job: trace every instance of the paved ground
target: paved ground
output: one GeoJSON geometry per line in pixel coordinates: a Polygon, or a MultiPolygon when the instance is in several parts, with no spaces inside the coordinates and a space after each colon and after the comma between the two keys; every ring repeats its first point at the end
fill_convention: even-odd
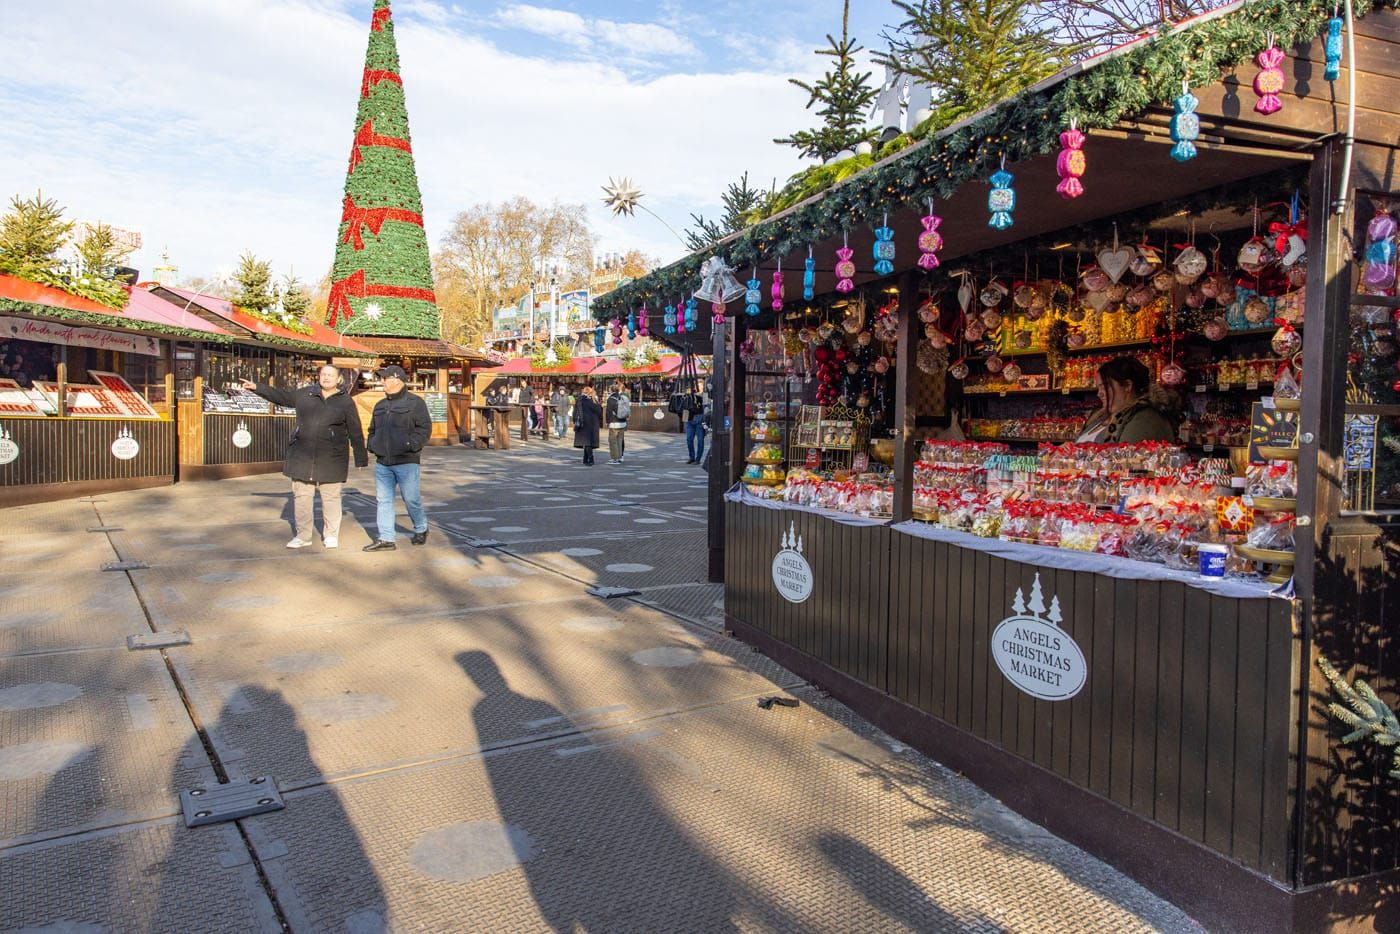
{"type": "Polygon", "coordinates": [[[626,466],[576,467],[572,449],[535,442],[507,453],[436,448],[425,456],[424,486],[433,526],[428,546],[363,555],[373,517],[371,475],[357,473],[339,548],[288,551],[290,501],[280,476],[202,484],[0,511],[0,931],[419,931],[1198,931],[1187,916],[1087,855],[1019,818],[960,778],[894,741],[719,630],[723,588],[705,583],[703,475],[685,464],[677,436],[633,436],[626,466]],[[177,795],[201,784],[271,775],[286,797],[284,811],[187,830],[177,795]],[[126,636],[188,630],[190,646],[129,652],[126,636]],[[605,602],[584,592],[590,583],[638,587],[639,597],[605,602]],[[801,708],[758,710],[755,698],[781,691],[801,699],[801,708]],[[118,559],[146,563],[140,570],[100,571],[118,559]]]}

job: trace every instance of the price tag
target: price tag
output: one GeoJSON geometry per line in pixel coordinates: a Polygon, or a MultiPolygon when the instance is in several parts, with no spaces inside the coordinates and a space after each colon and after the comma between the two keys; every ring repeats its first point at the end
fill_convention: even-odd
{"type": "Polygon", "coordinates": [[[1071,390],[1068,386],[1062,387],[1062,394],[1066,395],[1070,394],[1071,390]]]}
{"type": "Polygon", "coordinates": [[[1251,379],[1246,382],[1245,386],[1246,390],[1252,391],[1259,389],[1259,384],[1258,380],[1251,379]]]}
{"type": "Polygon", "coordinates": [[[1194,392],[1199,393],[1205,393],[1207,388],[1205,384],[1197,384],[1194,388],[1194,392]]]}
{"type": "Polygon", "coordinates": [[[1231,384],[1227,383],[1220,383],[1217,388],[1222,392],[1231,390],[1231,384]]]}
{"type": "Polygon", "coordinates": [[[1202,450],[1208,453],[1214,451],[1215,447],[1214,443],[1207,443],[1202,445],[1202,450]]]}
{"type": "Polygon", "coordinates": [[[999,396],[1004,398],[1007,394],[1008,393],[1004,390],[1000,390],[998,394],[999,396]]]}
{"type": "Polygon", "coordinates": [[[1241,496],[1241,502],[1246,506],[1252,508],[1254,507],[1254,501],[1252,496],[1246,494],[1241,496]]]}

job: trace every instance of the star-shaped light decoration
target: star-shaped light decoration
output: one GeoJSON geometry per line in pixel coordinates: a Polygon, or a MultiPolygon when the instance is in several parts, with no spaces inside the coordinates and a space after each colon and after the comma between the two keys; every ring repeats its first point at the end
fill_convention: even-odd
{"type": "Polygon", "coordinates": [[[377,321],[383,313],[383,309],[379,304],[371,302],[365,307],[364,312],[367,317],[373,321],[377,321]]]}
{"type": "Polygon", "coordinates": [[[609,207],[615,216],[622,215],[633,216],[643,194],[640,189],[634,186],[629,177],[624,177],[619,180],[615,180],[610,176],[608,185],[601,187],[607,196],[602,202],[609,207]]]}

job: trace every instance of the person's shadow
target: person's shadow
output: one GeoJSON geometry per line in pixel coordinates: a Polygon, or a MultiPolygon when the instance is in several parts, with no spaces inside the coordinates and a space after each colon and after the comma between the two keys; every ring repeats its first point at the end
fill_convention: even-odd
{"type": "MultiPolygon", "coordinates": [[[[661,925],[673,930],[734,931],[736,881],[703,852],[658,802],[634,759],[616,735],[585,737],[549,747],[488,753],[484,760],[500,816],[540,914],[553,931],[653,931],[661,925]]],[[[471,712],[479,736],[500,735],[502,724],[516,725],[520,732],[558,735],[571,729],[573,723],[550,703],[513,692],[489,653],[480,651],[460,652],[455,658],[482,694],[471,712]]],[[[748,904],[746,914],[765,914],[760,907],[748,904]]]]}

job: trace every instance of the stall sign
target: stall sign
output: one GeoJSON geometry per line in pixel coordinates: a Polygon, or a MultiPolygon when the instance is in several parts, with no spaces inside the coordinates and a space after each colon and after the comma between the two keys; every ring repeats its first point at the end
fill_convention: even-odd
{"type": "Polygon", "coordinates": [[[140,444],[132,434],[130,428],[122,427],[119,431],[116,439],[112,442],[110,449],[113,456],[124,461],[133,459],[140,453],[140,444]]]}
{"type": "Polygon", "coordinates": [[[71,326],[48,322],[4,316],[0,316],[0,333],[11,338],[92,348],[153,356],[161,356],[160,341],[153,337],[109,331],[97,328],[71,326]]]}
{"type": "Polygon", "coordinates": [[[20,449],[6,428],[0,425],[0,465],[5,465],[14,462],[19,457],[20,449]]]}
{"type": "Polygon", "coordinates": [[[781,537],[780,548],[773,560],[771,571],[773,582],[780,595],[791,603],[803,603],[812,595],[814,581],[812,569],[803,555],[802,539],[795,531],[795,524],[790,522],[790,529],[781,537]]]}
{"type": "Polygon", "coordinates": [[[1047,612],[1037,572],[1028,602],[1019,587],[1012,604],[1013,615],[1006,618],[993,631],[991,649],[994,661],[1005,677],[1019,689],[1039,699],[1055,701],[1072,698],[1081,690],[1087,680],[1087,667],[1083,653],[1070,635],[1059,627],[1062,617],[1057,596],[1053,596],[1047,612]]]}
{"type": "Polygon", "coordinates": [[[231,442],[236,448],[245,449],[252,443],[252,435],[245,422],[239,421],[231,437],[231,442]]]}
{"type": "Polygon", "coordinates": [[[1344,435],[1344,447],[1346,471],[1366,471],[1374,469],[1374,458],[1376,447],[1376,435],[1379,417],[1375,415],[1348,415],[1345,420],[1344,435]]]}
{"type": "Polygon", "coordinates": [[[1288,448],[1296,448],[1298,444],[1298,412],[1277,409],[1270,398],[1267,403],[1257,402],[1252,405],[1248,458],[1251,463],[1259,463],[1265,460],[1258,450],[1259,445],[1288,448]]]}
{"type": "Polygon", "coordinates": [[[447,394],[440,392],[424,392],[422,396],[429,412],[430,422],[435,423],[446,423],[448,419],[448,407],[447,394]]]}

